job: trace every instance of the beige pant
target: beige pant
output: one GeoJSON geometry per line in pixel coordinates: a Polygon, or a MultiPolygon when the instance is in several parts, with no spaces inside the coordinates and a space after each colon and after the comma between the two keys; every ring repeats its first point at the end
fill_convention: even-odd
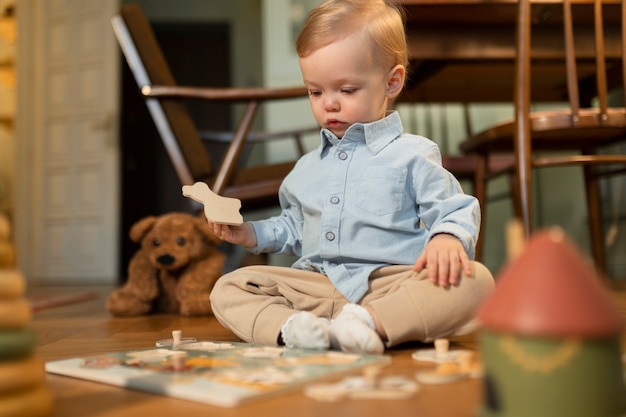
{"type": "MultiPolygon", "coordinates": [[[[244,267],[221,277],[212,291],[211,300],[213,311],[217,319],[244,341],[268,345],[276,345],[282,324],[296,311],[309,311],[320,317],[335,318],[349,301],[339,293],[324,274],[285,267],[263,266],[244,267]]],[[[494,289],[494,280],[490,272],[480,263],[473,262],[473,275],[461,278],[459,285],[447,288],[436,286],[427,280],[427,271],[422,271],[418,274],[413,273],[410,265],[389,266],[374,271],[369,279],[370,288],[359,304],[373,308],[388,337],[387,346],[391,347],[407,341],[428,341],[453,334],[456,330],[471,321],[478,305],[494,289]]]]}

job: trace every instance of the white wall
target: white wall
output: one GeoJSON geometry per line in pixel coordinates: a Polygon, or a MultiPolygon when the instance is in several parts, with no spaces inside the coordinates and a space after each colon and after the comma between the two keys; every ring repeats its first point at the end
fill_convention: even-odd
{"type": "MultiPolygon", "coordinates": [[[[301,86],[303,83],[294,46],[295,40],[292,28],[294,21],[293,9],[308,10],[321,1],[309,0],[263,0],[262,4],[263,52],[264,58],[263,63],[264,85],[270,87],[301,86]]],[[[273,103],[267,107],[264,115],[265,127],[272,130],[295,129],[310,126],[316,126],[307,98],[291,100],[280,103],[273,103]]],[[[285,142],[273,144],[267,150],[267,157],[270,162],[274,162],[288,158],[293,155],[294,149],[285,142]]],[[[319,135],[314,134],[307,137],[306,146],[309,151],[319,145],[319,135]]],[[[297,17],[306,17],[301,14],[297,17]]]]}
{"type": "Polygon", "coordinates": [[[124,3],[134,3],[139,5],[149,20],[156,22],[224,22],[230,25],[231,42],[230,51],[231,58],[230,67],[232,71],[232,85],[238,87],[262,86],[264,82],[262,73],[263,69],[263,59],[261,37],[261,0],[231,0],[227,1],[219,0],[176,0],[175,2],[159,0],[125,0],[124,3]]]}

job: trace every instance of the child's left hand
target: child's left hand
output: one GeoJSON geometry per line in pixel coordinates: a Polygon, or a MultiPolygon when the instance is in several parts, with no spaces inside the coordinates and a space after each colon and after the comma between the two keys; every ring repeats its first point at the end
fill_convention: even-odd
{"type": "Polygon", "coordinates": [[[425,268],[428,268],[428,279],[434,284],[445,288],[451,285],[457,285],[459,282],[459,276],[461,272],[466,275],[471,275],[472,272],[470,260],[464,248],[459,239],[452,235],[448,234],[437,234],[430,240],[421,254],[416,261],[413,270],[418,272],[425,268]]]}

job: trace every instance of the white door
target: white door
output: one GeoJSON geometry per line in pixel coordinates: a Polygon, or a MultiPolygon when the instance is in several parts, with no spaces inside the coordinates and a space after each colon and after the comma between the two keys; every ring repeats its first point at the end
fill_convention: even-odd
{"type": "Polygon", "coordinates": [[[118,102],[119,90],[119,54],[109,20],[118,8],[118,0],[18,0],[16,7],[18,22],[18,67],[17,154],[16,233],[19,266],[30,282],[49,284],[64,283],[103,284],[116,282],[118,266],[119,190],[118,102]]]}

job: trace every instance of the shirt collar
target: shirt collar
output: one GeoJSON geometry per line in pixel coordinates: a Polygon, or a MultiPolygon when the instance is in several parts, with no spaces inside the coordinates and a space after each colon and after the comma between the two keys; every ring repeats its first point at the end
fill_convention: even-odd
{"type": "Polygon", "coordinates": [[[391,111],[385,118],[369,123],[355,123],[346,130],[344,137],[340,140],[329,130],[325,128],[321,130],[321,145],[319,149],[321,154],[324,149],[329,146],[335,146],[344,141],[364,141],[373,154],[377,154],[392,141],[402,134],[403,128],[400,117],[397,111],[391,111]]]}

